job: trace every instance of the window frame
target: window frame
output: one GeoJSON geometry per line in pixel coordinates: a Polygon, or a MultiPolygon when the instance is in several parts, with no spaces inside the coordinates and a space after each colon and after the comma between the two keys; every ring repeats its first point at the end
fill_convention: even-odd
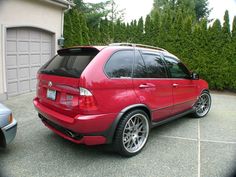
{"type": "Polygon", "coordinates": [[[108,79],[117,79],[115,80],[120,79],[131,79],[133,78],[134,66],[135,50],[133,49],[119,49],[121,50],[117,50],[112,53],[106,61],[103,67],[103,72],[108,79]],[[113,55],[119,52],[123,52],[121,51],[129,51],[133,52],[132,64],[131,71],[131,76],[129,77],[118,77],[120,78],[116,77],[111,77],[107,74],[106,69],[107,64],[111,59],[113,55]]]}

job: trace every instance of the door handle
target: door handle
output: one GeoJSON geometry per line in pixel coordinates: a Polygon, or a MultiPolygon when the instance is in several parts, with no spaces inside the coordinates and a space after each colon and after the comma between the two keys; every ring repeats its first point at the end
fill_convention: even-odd
{"type": "Polygon", "coordinates": [[[140,90],[141,89],[146,88],[154,88],[155,86],[156,85],[149,83],[145,83],[147,84],[143,84],[139,85],[140,90]]]}
{"type": "Polygon", "coordinates": [[[179,84],[174,83],[173,86],[173,87],[177,87],[179,84]]]}

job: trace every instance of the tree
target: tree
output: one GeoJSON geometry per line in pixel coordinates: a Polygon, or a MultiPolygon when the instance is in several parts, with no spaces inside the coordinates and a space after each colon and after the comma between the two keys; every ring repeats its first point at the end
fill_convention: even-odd
{"type": "Polygon", "coordinates": [[[78,9],[74,8],[65,13],[64,28],[65,47],[76,45],[88,45],[89,43],[89,34],[88,36],[89,31],[88,26],[87,28],[86,20],[83,14],[81,13],[79,13],[78,9]]]}
{"type": "Polygon", "coordinates": [[[136,35],[137,43],[142,43],[144,39],[144,24],[142,16],[138,21],[137,27],[137,31],[136,35]]]}
{"type": "Polygon", "coordinates": [[[70,9],[65,15],[64,32],[65,44],[66,48],[68,46],[78,45],[81,44],[82,39],[81,26],[80,20],[79,13],[77,9],[70,9]]]}
{"type": "Polygon", "coordinates": [[[235,41],[236,39],[236,16],[234,16],[232,28],[232,37],[235,41]]]}
{"type": "Polygon", "coordinates": [[[196,20],[199,21],[204,18],[208,19],[209,14],[211,10],[211,9],[208,8],[208,4],[209,4],[208,0],[154,0],[153,11],[158,11],[162,14],[166,12],[166,10],[170,10],[175,13],[175,12],[180,11],[184,12],[186,14],[190,15],[190,14],[194,15],[196,20]]]}
{"type": "Polygon", "coordinates": [[[212,9],[209,9],[208,7],[209,3],[208,0],[195,0],[195,8],[194,8],[196,15],[196,17],[198,21],[202,19],[203,18],[208,18],[210,13],[212,9]]]}
{"type": "Polygon", "coordinates": [[[81,35],[81,39],[80,44],[83,45],[88,45],[90,44],[89,39],[89,28],[87,26],[86,20],[85,16],[81,13],[79,15],[80,21],[80,25],[81,29],[80,29],[82,37],[81,35]]]}
{"type": "Polygon", "coordinates": [[[124,9],[122,9],[120,10],[118,6],[115,2],[114,0],[109,0],[108,3],[107,9],[108,11],[107,17],[108,19],[111,23],[111,31],[112,29],[111,34],[112,38],[114,38],[114,29],[115,31],[114,27],[117,22],[122,22],[124,17],[124,9]]]}
{"type": "Polygon", "coordinates": [[[230,82],[231,83],[230,86],[231,86],[230,89],[235,90],[236,90],[236,78],[235,80],[236,72],[236,48],[235,50],[236,42],[236,16],[234,16],[232,27],[232,33],[231,48],[231,56],[230,56],[232,60],[231,66],[230,69],[230,75],[231,73],[230,82]]]}
{"type": "Polygon", "coordinates": [[[225,12],[224,19],[224,21],[222,31],[225,35],[225,36],[228,40],[230,36],[230,28],[229,17],[229,13],[227,9],[225,12]]]}

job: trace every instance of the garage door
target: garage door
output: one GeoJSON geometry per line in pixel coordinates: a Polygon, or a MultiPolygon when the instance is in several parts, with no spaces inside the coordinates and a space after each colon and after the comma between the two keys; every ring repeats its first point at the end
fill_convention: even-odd
{"type": "Polygon", "coordinates": [[[11,28],[7,30],[6,47],[6,68],[7,86],[7,90],[8,96],[10,96],[28,92],[32,91],[36,89],[36,74],[38,69],[47,61],[52,57],[52,53],[53,49],[52,44],[52,34],[44,31],[33,28],[11,28]]]}

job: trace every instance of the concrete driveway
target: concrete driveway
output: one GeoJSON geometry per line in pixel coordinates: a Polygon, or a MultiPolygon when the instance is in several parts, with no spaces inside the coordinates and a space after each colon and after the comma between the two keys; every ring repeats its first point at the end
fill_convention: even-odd
{"type": "Polygon", "coordinates": [[[147,145],[139,155],[131,158],[124,158],[111,151],[108,146],[95,146],[91,147],[75,144],[61,138],[45,127],[38,118],[32,104],[34,93],[31,93],[11,98],[3,103],[13,110],[14,116],[18,121],[18,130],[17,135],[13,143],[6,149],[0,149],[0,177],[59,177],[63,176],[74,177],[92,176],[97,177],[129,177],[133,176],[148,177],[218,177],[230,176],[236,169],[236,96],[230,95],[212,94],[213,103],[212,108],[208,116],[202,119],[195,119],[188,116],[156,128],[152,130],[147,145]]]}

